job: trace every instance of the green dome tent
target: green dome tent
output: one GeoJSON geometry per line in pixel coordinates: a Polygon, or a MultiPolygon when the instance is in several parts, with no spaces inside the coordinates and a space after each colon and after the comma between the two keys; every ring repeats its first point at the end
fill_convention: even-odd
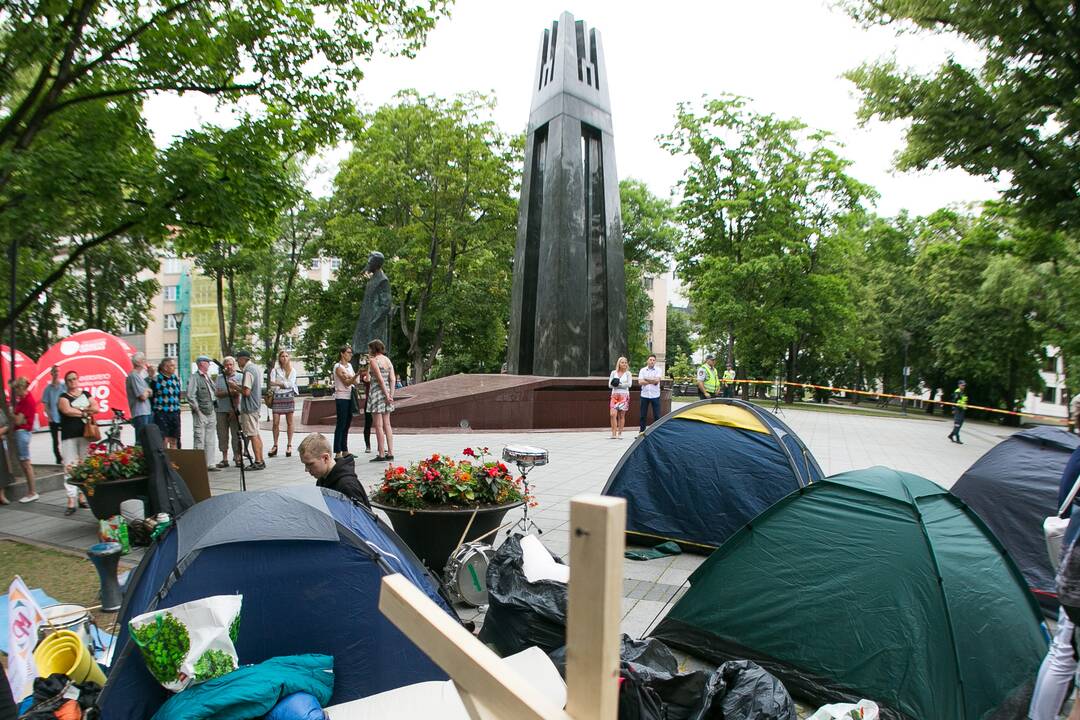
{"type": "Polygon", "coordinates": [[[1024,707],[1023,686],[1033,680],[1047,647],[1039,610],[1016,566],[981,520],[959,500],[929,480],[910,474],[877,467],[836,475],[796,491],[767,510],[724,543],[690,576],[691,587],[652,634],[665,642],[717,663],[730,658],[750,658],[781,678],[791,693],[817,703],[868,698],[880,703],[886,717],[920,720],[971,720],[994,717],[1005,705],[1024,707]]]}

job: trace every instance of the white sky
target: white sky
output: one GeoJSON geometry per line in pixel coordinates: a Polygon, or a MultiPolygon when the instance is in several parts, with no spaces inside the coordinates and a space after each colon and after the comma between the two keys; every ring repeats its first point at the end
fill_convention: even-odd
{"type": "MultiPolygon", "coordinates": [[[[671,130],[676,102],[729,92],[753,98],[753,109],[801,119],[811,126],[833,132],[845,146],[843,154],[854,162],[851,173],[879,190],[878,212],[891,216],[904,208],[921,215],[948,204],[983,200],[996,196],[995,186],[960,172],[895,173],[891,168],[893,155],[901,146],[902,126],[876,123],[860,130],[854,121],[857,105],[852,86],[840,74],[864,61],[895,53],[900,63],[930,71],[952,50],[961,60],[974,60],[978,55],[952,38],[936,36],[897,36],[889,29],[864,30],[823,0],[670,0],[661,11],[658,3],[639,0],[581,0],[570,6],[563,0],[458,0],[447,19],[440,21],[415,59],[376,57],[367,68],[367,77],[357,89],[357,101],[373,107],[390,101],[399,89],[414,88],[425,94],[449,95],[476,90],[497,97],[496,122],[508,132],[522,132],[528,119],[537,50],[543,30],[566,9],[601,33],[607,62],[619,176],[643,179],[657,195],[667,196],[683,170],[683,163],[659,148],[655,137],[671,130]]],[[[147,115],[160,142],[213,115],[213,103],[190,96],[154,100],[147,115]]],[[[318,165],[326,172],[311,187],[318,195],[328,192],[335,166],[347,151],[341,148],[327,152],[318,165]]]]}

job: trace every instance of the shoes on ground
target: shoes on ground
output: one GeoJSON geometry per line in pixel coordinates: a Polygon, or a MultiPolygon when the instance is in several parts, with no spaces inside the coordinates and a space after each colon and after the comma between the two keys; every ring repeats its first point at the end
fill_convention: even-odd
{"type": "Polygon", "coordinates": [[[219,471],[219,467],[215,465],[211,466],[208,466],[207,470],[209,471],[207,472],[217,472],[219,471]]]}
{"type": "Polygon", "coordinates": [[[390,461],[394,460],[394,456],[391,454],[392,455],[387,455],[382,458],[386,461],[390,461]]]}
{"type": "Polygon", "coordinates": [[[219,469],[225,469],[229,467],[229,461],[225,460],[219,463],[215,466],[219,469]]]}
{"type": "Polygon", "coordinates": [[[66,507],[64,513],[65,516],[69,516],[75,514],[77,510],[77,508],[73,506],[69,507],[66,507]]]}
{"type": "Polygon", "coordinates": [[[19,502],[24,504],[36,501],[41,497],[38,493],[34,493],[20,498],[19,502]]]}
{"type": "Polygon", "coordinates": [[[245,468],[248,471],[257,471],[262,470],[266,468],[265,462],[254,462],[245,468]]]}
{"type": "Polygon", "coordinates": [[[367,448],[366,446],[365,453],[366,453],[370,454],[372,451],[370,446],[368,446],[367,448]]]}
{"type": "Polygon", "coordinates": [[[78,502],[78,507],[81,508],[85,509],[89,508],[89,504],[84,500],[80,499],[78,502]]]}
{"type": "Polygon", "coordinates": [[[376,456],[370,459],[369,462],[375,463],[376,462],[382,462],[386,459],[384,457],[380,455],[376,455],[376,456]]]}
{"type": "Polygon", "coordinates": [[[243,462],[239,460],[238,460],[234,462],[235,467],[239,468],[243,466],[243,462]]]}

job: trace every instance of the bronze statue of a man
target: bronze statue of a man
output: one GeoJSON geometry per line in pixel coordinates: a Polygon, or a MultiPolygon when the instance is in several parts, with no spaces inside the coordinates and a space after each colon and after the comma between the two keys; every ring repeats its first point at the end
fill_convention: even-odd
{"type": "Polygon", "coordinates": [[[386,347],[386,353],[390,351],[391,294],[389,280],[383,271],[384,255],[376,250],[370,255],[364,271],[368,276],[361,311],[356,324],[352,340],[352,346],[355,358],[368,353],[368,342],[379,338],[386,347]]]}

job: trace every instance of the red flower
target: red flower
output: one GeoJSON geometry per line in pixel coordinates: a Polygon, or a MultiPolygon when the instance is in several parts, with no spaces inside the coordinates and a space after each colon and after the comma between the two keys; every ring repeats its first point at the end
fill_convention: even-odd
{"type": "Polygon", "coordinates": [[[476,453],[474,452],[472,448],[465,448],[463,451],[463,455],[474,458],[476,457],[476,453]]]}

